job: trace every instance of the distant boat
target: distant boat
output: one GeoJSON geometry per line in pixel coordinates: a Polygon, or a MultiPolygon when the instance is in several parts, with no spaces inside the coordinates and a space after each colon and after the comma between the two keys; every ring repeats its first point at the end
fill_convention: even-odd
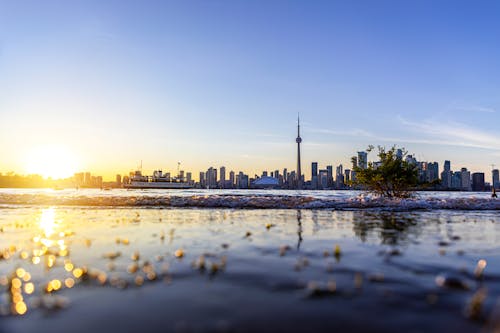
{"type": "Polygon", "coordinates": [[[180,177],[171,177],[165,174],[163,174],[161,170],[155,170],[152,176],[146,176],[142,175],[142,172],[138,170],[134,174],[130,179],[128,183],[123,184],[124,188],[131,189],[188,189],[193,188],[193,185],[180,177]]]}

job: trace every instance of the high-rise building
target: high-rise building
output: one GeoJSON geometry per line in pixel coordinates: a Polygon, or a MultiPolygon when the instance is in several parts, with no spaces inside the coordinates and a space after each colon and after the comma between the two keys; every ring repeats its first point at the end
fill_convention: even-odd
{"type": "Polygon", "coordinates": [[[318,181],[318,188],[321,189],[326,189],[328,186],[328,171],[323,169],[321,171],[320,169],[317,177],[318,181]]]}
{"type": "Polygon", "coordinates": [[[101,176],[97,176],[95,179],[95,183],[94,185],[99,188],[102,188],[103,186],[103,177],[101,176]]]}
{"type": "Polygon", "coordinates": [[[484,173],[478,172],[472,174],[472,190],[475,191],[484,191],[485,189],[485,177],[484,173]]]}
{"type": "Polygon", "coordinates": [[[84,185],[87,186],[91,186],[92,184],[92,177],[90,172],[86,172],[84,175],[84,185]]]}
{"type": "Polygon", "coordinates": [[[313,190],[316,189],[318,189],[318,163],[316,162],[312,162],[311,165],[311,186],[313,190]]]}
{"type": "Polygon", "coordinates": [[[326,169],[328,173],[327,178],[328,176],[328,186],[329,188],[333,187],[333,167],[332,165],[328,165],[326,168],[326,169]]]}
{"type": "Polygon", "coordinates": [[[313,178],[318,176],[318,163],[316,162],[312,162],[311,165],[311,179],[313,179],[313,178]]]}
{"type": "Polygon", "coordinates": [[[471,189],[471,177],[470,170],[469,172],[466,168],[462,168],[461,171],[461,189],[465,191],[470,191],[471,189]]]}
{"type": "Polygon", "coordinates": [[[451,171],[451,164],[449,160],[445,160],[444,165],[444,171],[451,171]]]}
{"type": "Polygon", "coordinates": [[[217,188],[217,169],[212,167],[211,167],[207,170],[206,175],[206,183],[207,187],[212,188],[217,188]]]}
{"type": "Polygon", "coordinates": [[[193,182],[192,181],[192,174],[191,172],[187,172],[186,175],[186,181],[189,183],[193,182]]]}
{"type": "Polygon", "coordinates": [[[499,170],[497,169],[493,169],[492,172],[492,184],[495,189],[499,189],[500,187],[500,183],[499,170]]]}
{"type": "Polygon", "coordinates": [[[78,186],[82,186],[84,183],[84,173],[80,172],[81,173],[75,173],[74,176],[74,181],[77,187],[78,186]]]}
{"type": "Polygon", "coordinates": [[[396,158],[400,160],[402,160],[403,156],[403,152],[402,149],[397,149],[396,154],[396,158]]]}
{"type": "Polygon", "coordinates": [[[116,182],[116,183],[119,187],[122,183],[121,176],[120,174],[117,174],[115,178],[116,182]]]}
{"type": "Polygon", "coordinates": [[[460,171],[455,171],[457,172],[453,172],[451,178],[451,183],[450,188],[457,190],[460,190],[462,187],[462,172],[460,171]]]}
{"type": "Polygon", "coordinates": [[[348,186],[351,179],[351,170],[347,169],[346,168],[344,172],[345,174],[345,179],[344,177],[346,184],[347,182],[348,186]]]}
{"type": "Polygon", "coordinates": [[[442,173],[441,174],[441,183],[442,187],[446,189],[452,187],[451,181],[452,175],[451,167],[450,162],[449,160],[445,160],[444,165],[444,169],[442,173]]]}
{"type": "Polygon", "coordinates": [[[416,158],[415,158],[411,155],[407,155],[405,159],[406,162],[410,164],[415,164],[413,165],[417,164],[417,162],[416,158]]]}
{"type": "Polygon", "coordinates": [[[221,166],[220,169],[220,180],[219,178],[220,187],[223,188],[225,187],[226,175],[226,168],[223,166],[221,166]]]}
{"type": "Polygon", "coordinates": [[[239,173],[236,178],[237,186],[237,187],[241,189],[245,189],[249,187],[249,179],[248,175],[243,174],[243,172],[239,172],[239,173]]]}
{"type": "Polygon", "coordinates": [[[439,167],[438,162],[430,162],[432,163],[428,163],[427,167],[428,171],[428,181],[431,182],[435,181],[439,179],[439,167]]]}
{"type": "Polygon", "coordinates": [[[297,189],[302,189],[302,179],[301,166],[300,149],[300,145],[302,141],[301,137],[300,136],[300,120],[298,115],[297,121],[298,119],[297,128],[297,136],[296,140],[297,146],[297,189]]]}
{"type": "Polygon", "coordinates": [[[233,188],[235,184],[235,173],[234,171],[230,171],[229,176],[230,187],[233,188]]]}
{"type": "Polygon", "coordinates": [[[351,162],[352,160],[352,169],[355,170],[357,168],[358,164],[358,158],[355,156],[353,156],[351,162]]]}
{"type": "Polygon", "coordinates": [[[205,174],[205,173],[201,171],[199,174],[199,179],[200,185],[203,189],[204,188],[206,187],[205,174]]]}
{"type": "Polygon", "coordinates": [[[336,167],[336,181],[335,181],[337,190],[338,189],[342,189],[344,186],[344,177],[343,166],[341,163],[340,165],[336,167]]]}
{"type": "Polygon", "coordinates": [[[362,169],[366,169],[368,167],[367,156],[367,152],[365,151],[360,151],[362,152],[358,152],[357,162],[358,164],[357,166],[362,169]]]}

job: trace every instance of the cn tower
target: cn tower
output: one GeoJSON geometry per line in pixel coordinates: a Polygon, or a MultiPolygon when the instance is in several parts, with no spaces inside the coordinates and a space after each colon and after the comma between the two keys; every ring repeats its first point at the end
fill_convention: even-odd
{"type": "Polygon", "coordinates": [[[302,141],[301,137],[300,136],[300,123],[299,114],[297,120],[298,118],[297,128],[298,132],[296,140],[297,146],[297,180],[298,178],[297,185],[297,189],[302,189],[302,179],[301,168],[300,149],[300,145],[302,141]]]}

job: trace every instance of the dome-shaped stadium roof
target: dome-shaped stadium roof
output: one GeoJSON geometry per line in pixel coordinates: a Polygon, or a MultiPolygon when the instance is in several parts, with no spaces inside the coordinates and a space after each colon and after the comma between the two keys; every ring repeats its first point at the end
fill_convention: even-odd
{"type": "Polygon", "coordinates": [[[256,179],[253,183],[253,185],[258,186],[275,186],[279,185],[279,182],[277,178],[267,176],[263,176],[263,177],[256,179]]]}

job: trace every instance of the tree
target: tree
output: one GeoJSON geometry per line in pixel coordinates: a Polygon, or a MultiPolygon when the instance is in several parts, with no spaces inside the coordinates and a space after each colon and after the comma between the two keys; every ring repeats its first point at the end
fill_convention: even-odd
{"type": "MultiPolygon", "coordinates": [[[[407,152],[404,148],[399,150],[394,146],[388,150],[384,147],[378,145],[378,152],[379,162],[369,162],[367,168],[363,169],[356,165],[353,169],[356,173],[356,180],[353,181],[353,184],[358,185],[367,190],[385,197],[394,198],[392,197],[402,198],[409,197],[413,195],[413,190],[418,183],[418,174],[416,165],[405,161],[407,152]]],[[[371,152],[375,147],[369,146],[366,152],[371,152]]],[[[356,158],[353,156],[353,164],[355,165],[356,158]]]]}

